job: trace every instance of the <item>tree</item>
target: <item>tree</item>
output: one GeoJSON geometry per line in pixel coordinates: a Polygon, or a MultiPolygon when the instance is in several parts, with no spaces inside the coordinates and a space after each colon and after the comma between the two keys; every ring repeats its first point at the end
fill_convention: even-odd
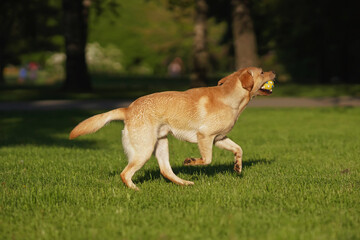
{"type": "Polygon", "coordinates": [[[206,86],[207,82],[207,76],[209,61],[209,55],[207,47],[207,20],[208,6],[206,0],[195,0],[194,34],[194,76],[191,80],[191,86],[193,87],[206,86]]]}
{"type": "Polygon", "coordinates": [[[228,45],[228,53],[229,57],[234,57],[234,64],[229,67],[237,69],[249,66],[256,66],[258,63],[257,43],[254,25],[250,5],[254,1],[250,0],[208,0],[209,8],[209,16],[215,18],[217,22],[227,22],[227,28],[220,43],[218,44],[228,45]]]}
{"type": "Polygon", "coordinates": [[[192,75],[190,79],[190,83],[191,87],[198,87],[207,85],[207,75],[209,68],[209,54],[207,44],[207,31],[208,5],[208,0],[168,0],[169,9],[173,12],[175,16],[180,17],[185,17],[189,11],[193,14],[194,22],[194,31],[192,63],[192,75]]]}
{"type": "Polygon", "coordinates": [[[116,0],[109,0],[105,1],[101,0],[62,0],[64,33],[66,54],[66,77],[63,88],[67,91],[86,91],[91,90],[91,81],[87,66],[85,55],[85,51],[88,33],[88,23],[90,6],[93,4],[96,15],[100,16],[105,10],[109,10],[112,14],[117,15],[117,8],[119,5],[116,0]]]}
{"type": "Polygon", "coordinates": [[[64,84],[64,89],[71,91],[86,91],[91,89],[91,85],[90,76],[89,76],[85,58],[85,49],[87,40],[89,8],[90,4],[90,0],[63,0],[63,19],[65,43],[66,55],[66,78],[64,84]]]}
{"type": "Polygon", "coordinates": [[[257,53],[256,40],[253,23],[248,6],[246,5],[248,4],[246,0],[232,0],[231,4],[233,8],[232,15],[232,29],[234,46],[235,60],[235,65],[236,69],[252,66],[257,66],[258,62],[258,57],[257,53]]]}

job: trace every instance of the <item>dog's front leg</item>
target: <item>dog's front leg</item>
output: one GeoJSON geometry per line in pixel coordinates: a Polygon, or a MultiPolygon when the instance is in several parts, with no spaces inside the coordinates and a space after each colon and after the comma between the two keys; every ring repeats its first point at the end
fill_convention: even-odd
{"type": "Polygon", "coordinates": [[[204,134],[198,133],[197,134],[197,138],[199,150],[200,150],[201,158],[189,158],[185,159],[184,164],[185,165],[207,165],[211,163],[212,159],[212,148],[214,140],[214,136],[208,136],[204,134]]]}
{"type": "Polygon", "coordinates": [[[216,146],[222,149],[228,150],[234,153],[235,159],[234,166],[234,170],[239,173],[241,173],[242,169],[242,158],[243,152],[240,146],[227,137],[223,138],[222,139],[215,142],[215,146],[216,146]]]}

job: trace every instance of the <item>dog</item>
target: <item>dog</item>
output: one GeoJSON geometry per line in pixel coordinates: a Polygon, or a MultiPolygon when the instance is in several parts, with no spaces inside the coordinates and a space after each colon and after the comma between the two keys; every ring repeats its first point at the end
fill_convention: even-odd
{"type": "Polygon", "coordinates": [[[186,158],[183,165],[209,165],[212,160],[212,149],[213,145],[232,152],[235,157],[234,170],[241,174],[243,152],[241,147],[230,139],[226,135],[234,126],[239,116],[252,98],[258,95],[270,95],[273,90],[268,90],[263,86],[267,81],[276,79],[273,71],[267,72],[255,67],[248,67],[240,70],[220,80],[217,86],[210,87],[194,88],[183,92],[173,91],[160,92],[141,97],[134,101],[126,108],[120,108],[101,114],[93,116],[81,122],[71,131],[69,139],[73,139],[79,136],[95,132],[111,121],[116,120],[123,120],[125,125],[122,131],[122,143],[128,158],[128,164],[120,175],[122,180],[127,187],[138,190],[137,186],[133,183],[132,178],[136,171],[140,169],[154,153],[159,165],[161,174],[174,183],[180,185],[193,185],[193,182],[184,180],[175,175],[170,165],[167,135],[170,133],[179,139],[193,143],[197,143],[200,151],[201,158],[186,158]]]}

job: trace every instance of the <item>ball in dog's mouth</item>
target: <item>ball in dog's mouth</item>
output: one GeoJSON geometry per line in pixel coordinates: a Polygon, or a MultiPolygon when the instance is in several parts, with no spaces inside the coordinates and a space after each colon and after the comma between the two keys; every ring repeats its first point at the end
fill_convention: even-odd
{"type": "Polygon", "coordinates": [[[272,92],[272,90],[274,86],[274,81],[270,80],[266,82],[265,82],[261,88],[259,89],[266,94],[271,94],[272,92]]]}

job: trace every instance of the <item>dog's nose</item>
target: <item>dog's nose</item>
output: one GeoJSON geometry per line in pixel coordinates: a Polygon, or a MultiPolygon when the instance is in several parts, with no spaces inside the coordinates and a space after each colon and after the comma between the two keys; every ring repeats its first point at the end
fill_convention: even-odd
{"type": "Polygon", "coordinates": [[[276,74],[275,71],[272,71],[273,74],[276,74]]]}

